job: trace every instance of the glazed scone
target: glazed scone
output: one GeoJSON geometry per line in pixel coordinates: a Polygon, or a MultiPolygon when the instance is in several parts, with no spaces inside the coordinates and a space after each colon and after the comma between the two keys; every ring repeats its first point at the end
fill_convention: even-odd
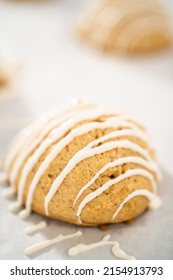
{"type": "Polygon", "coordinates": [[[158,200],[156,193],[156,186],[159,176],[159,169],[155,159],[154,152],[148,140],[148,136],[143,127],[136,122],[129,114],[121,111],[92,104],[78,104],[60,113],[56,111],[43,117],[33,125],[22,131],[13,142],[7,156],[4,168],[10,184],[17,189],[17,202],[13,208],[25,205],[26,209],[21,212],[21,216],[26,217],[32,210],[36,212],[54,219],[84,226],[94,226],[111,223],[116,223],[133,219],[150,207],[154,207],[158,200]]]}
{"type": "Polygon", "coordinates": [[[169,15],[164,6],[157,0],[99,0],[90,7],[90,9],[83,13],[79,19],[77,26],[78,33],[82,39],[89,41],[102,50],[107,51],[125,54],[133,54],[150,52],[167,48],[172,46],[172,23],[169,15]]]}

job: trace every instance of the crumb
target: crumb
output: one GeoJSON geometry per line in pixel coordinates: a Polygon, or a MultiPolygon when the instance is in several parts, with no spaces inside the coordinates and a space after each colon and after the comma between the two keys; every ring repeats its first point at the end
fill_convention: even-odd
{"type": "Polygon", "coordinates": [[[103,231],[107,231],[107,225],[100,225],[99,228],[103,231]]]}
{"type": "Polygon", "coordinates": [[[131,219],[124,222],[125,223],[129,225],[136,223],[135,222],[135,220],[133,219],[131,219]]]}

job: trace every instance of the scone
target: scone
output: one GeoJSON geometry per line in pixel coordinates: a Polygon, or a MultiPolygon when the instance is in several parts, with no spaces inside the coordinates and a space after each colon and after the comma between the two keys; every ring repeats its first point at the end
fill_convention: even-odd
{"type": "Polygon", "coordinates": [[[2,47],[3,43],[2,41],[2,45],[0,47],[0,95],[5,92],[15,91],[17,89],[18,81],[19,65],[16,59],[6,50],[7,48],[6,46],[2,47]]]}
{"type": "Polygon", "coordinates": [[[88,10],[82,14],[78,22],[77,27],[78,33],[82,39],[89,41],[102,50],[107,51],[125,54],[133,54],[150,52],[170,47],[172,44],[172,25],[171,20],[164,6],[157,0],[99,0],[88,10]]]}
{"type": "Polygon", "coordinates": [[[54,111],[44,116],[31,126],[21,131],[12,144],[9,150],[4,167],[9,183],[17,189],[17,202],[13,208],[25,206],[27,208],[20,213],[21,217],[26,217],[33,211],[57,220],[85,226],[95,226],[103,224],[123,222],[135,218],[150,207],[156,207],[159,201],[156,192],[156,185],[159,178],[159,169],[155,159],[154,151],[150,144],[147,134],[143,127],[134,120],[130,115],[125,112],[92,104],[79,104],[60,112],[54,111]]]}

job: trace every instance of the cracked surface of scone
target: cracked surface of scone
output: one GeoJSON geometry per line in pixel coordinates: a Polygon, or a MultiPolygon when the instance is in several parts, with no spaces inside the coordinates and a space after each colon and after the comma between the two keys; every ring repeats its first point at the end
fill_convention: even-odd
{"type": "Polygon", "coordinates": [[[116,223],[133,219],[145,211],[149,206],[149,197],[144,194],[137,194],[126,202],[125,201],[129,194],[134,193],[139,190],[144,190],[151,194],[155,191],[153,185],[155,185],[158,179],[157,166],[155,159],[153,150],[147,140],[147,134],[143,128],[134,121],[125,113],[115,113],[108,108],[106,110],[96,105],[88,106],[79,105],[71,108],[60,114],[54,112],[50,117],[45,117],[27,130],[17,137],[9,152],[7,157],[6,170],[10,183],[15,186],[18,194],[18,200],[25,204],[28,211],[32,210],[42,215],[46,215],[54,219],[70,223],[90,226],[94,226],[111,223],[116,223]],[[114,214],[122,204],[122,208],[113,219],[114,214]],[[111,185],[103,188],[106,184],[111,185]],[[132,174],[128,172],[136,172],[132,174]]]}
{"type": "Polygon", "coordinates": [[[77,31],[81,38],[92,43],[92,44],[105,51],[121,53],[122,54],[137,54],[155,51],[171,47],[173,41],[172,20],[163,4],[157,0],[144,0],[146,1],[138,0],[98,0],[87,11],[83,13],[79,19],[77,26],[77,31]]]}

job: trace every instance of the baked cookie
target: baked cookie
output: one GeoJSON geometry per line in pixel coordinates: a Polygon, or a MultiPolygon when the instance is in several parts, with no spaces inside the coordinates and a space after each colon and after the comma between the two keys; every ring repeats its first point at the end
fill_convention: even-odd
{"type": "Polygon", "coordinates": [[[116,223],[126,221],[135,218],[149,207],[156,207],[159,200],[156,194],[156,186],[159,176],[159,169],[155,160],[155,156],[144,128],[139,124],[127,113],[99,105],[89,104],[79,104],[60,112],[55,111],[44,116],[35,123],[22,131],[13,142],[9,150],[4,167],[9,183],[17,190],[17,202],[14,208],[25,205],[26,209],[20,212],[21,217],[27,217],[32,210],[36,212],[54,219],[84,226],[95,226],[110,223],[116,223]]]}
{"type": "Polygon", "coordinates": [[[128,54],[145,53],[163,49],[172,46],[172,30],[170,18],[164,6],[157,0],[100,0],[95,3],[88,11],[81,15],[77,25],[78,33],[82,39],[89,41],[98,47],[105,51],[115,52],[119,53],[128,54]]]}

